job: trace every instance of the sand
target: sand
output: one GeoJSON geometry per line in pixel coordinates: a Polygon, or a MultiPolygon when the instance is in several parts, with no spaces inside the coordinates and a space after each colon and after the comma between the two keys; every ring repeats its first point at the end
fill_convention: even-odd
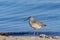
{"type": "Polygon", "coordinates": [[[60,40],[60,37],[54,38],[48,38],[36,36],[0,36],[0,40],[60,40]]]}

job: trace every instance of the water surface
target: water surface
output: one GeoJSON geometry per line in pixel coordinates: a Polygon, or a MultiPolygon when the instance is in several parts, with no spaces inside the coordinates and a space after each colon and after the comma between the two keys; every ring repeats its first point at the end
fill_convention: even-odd
{"type": "Polygon", "coordinates": [[[35,19],[42,22],[47,25],[47,26],[37,30],[37,31],[42,32],[60,32],[60,0],[49,0],[51,1],[47,0],[0,0],[0,32],[33,32],[34,30],[34,29],[30,27],[28,21],[24,21],[25,19],[26,18],[30,16],[31,16],[35,19]]]}

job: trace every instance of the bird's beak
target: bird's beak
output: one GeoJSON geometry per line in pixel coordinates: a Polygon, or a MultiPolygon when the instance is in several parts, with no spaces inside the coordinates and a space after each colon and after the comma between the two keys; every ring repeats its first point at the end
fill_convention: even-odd
{"type": "Polygon", "coordinates": [[[24,21],[28,20],[30,18],[26,18],[24,21]]]}

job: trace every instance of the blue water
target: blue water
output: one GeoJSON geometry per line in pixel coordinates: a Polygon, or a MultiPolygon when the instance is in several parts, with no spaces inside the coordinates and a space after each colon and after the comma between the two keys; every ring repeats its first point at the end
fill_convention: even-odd
{"type": "MultiPolygon", "coordinates": [[[[0,32],[32,32],[35,30],[29,26],[28,21],[24,21],[27,17],[31,16],[35,19],[42,22],[47,25],[47,26],[37,30],[37,31],[42,32],[60,32],[60,0],[0,0],[0,32]]],[[[57,35],[57,34],[56,33],[56,35],[57,35]]]]}
{"type": "Polygon", "coordinates": [[[34,32],[16,32],[14,33],[8,33],[8,36],[38,36],[42,34],[44,34],[50,36],[60,36],[60,32],[35,32],[35,35],[34,32]]]}

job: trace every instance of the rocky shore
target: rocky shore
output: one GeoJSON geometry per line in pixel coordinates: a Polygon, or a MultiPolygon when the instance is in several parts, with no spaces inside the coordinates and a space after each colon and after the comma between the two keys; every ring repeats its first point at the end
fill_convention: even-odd
{"type": "Polygon", "coordinates": [[[12,36],[0,35],[0,40],[60,40],[60,37],[58,36],[50,36],[43,34],[42,34],[38,36],[12,36]]]}

